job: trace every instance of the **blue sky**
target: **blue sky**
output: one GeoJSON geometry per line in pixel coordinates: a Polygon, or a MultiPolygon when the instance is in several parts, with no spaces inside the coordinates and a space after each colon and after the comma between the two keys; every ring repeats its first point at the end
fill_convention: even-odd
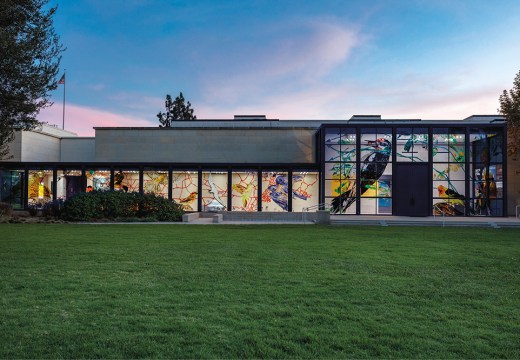
{"type": "MultiPolygon", "coordinates": [[[[391,0],[248,1],[86,0],[50,1],[60,6],[55,18],[55,27],[67,49],[62,58],[62,68],[66,69],[66,129],[91,137],[95,126],[158,126],[156,114],[164,109],[165,94],[176,96],[181,91],[191,103],[199,119],[227,119],[236,114],[266,114],[269,118],[290,119],[346,119],[355,114],[380,114],[385,118],[459,119],[475,114],[496,114],[501,90],[512,88],[513,77],[520,69],[520,1],[516,0],[436,0],[395,1],[391,0]]],[[[63,86],[52,94],[55,105],[40,114],[40,119],[61,126],[63,86]]]]}

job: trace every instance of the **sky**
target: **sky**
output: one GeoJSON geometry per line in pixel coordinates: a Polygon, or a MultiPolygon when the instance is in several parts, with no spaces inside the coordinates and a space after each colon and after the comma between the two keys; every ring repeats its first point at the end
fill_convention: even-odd
{"type": "MultiPolygon", "coordinates": [[[[520,69],[520,0],[319,0],[234,0],[50,0],[49,5],[59,5],[53,24],[66,49],[61,62],[62,71],[66,71],[65,98],[65,128],[82,136],[94,136],[93,127],[134,126],[158,126],[157,112],[163,111],[166,93],[176,97],[181,91],[194,110],[198,119],[232,119],[234,115],[264,115],[272,119],[295,120],[343,120],[355,115],[380,114],[383,118],[462,119],[474,114],[497,114],[499,96],[504,89],[510,89],[515,75],[520,69]]],[[[54,105],[39,113],[39,120],[62,127],[64,85],[52,93],[54,105]]]]}

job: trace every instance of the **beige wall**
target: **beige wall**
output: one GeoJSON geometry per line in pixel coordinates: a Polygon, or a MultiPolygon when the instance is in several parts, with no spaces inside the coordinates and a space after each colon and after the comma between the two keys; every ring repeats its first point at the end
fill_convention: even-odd
{"type": "Polygon", "coordinates": [[[61,141],[61,154],[60,154],[62,162],[95,162],[95,138],[77,137],[75,138],[62,138],[61,141]]]}
{"type": "Polygon", "coordinates": [[[315,137],[316,129],[298,128],[294,129],[244,128],[233,128],[229,129],[215,128],[196,129],[182,128],[161,129],[155,128],[143,128],[139,129],[96,129],[96,138],[95,153],[96,161],[103,162],[165,162],[188,163],[315,163],[315,137]]]}

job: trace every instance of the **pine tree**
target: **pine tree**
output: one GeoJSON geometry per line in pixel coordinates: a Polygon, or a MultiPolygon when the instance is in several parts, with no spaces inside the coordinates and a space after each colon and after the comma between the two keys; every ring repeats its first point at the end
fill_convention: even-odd
{"type": "Polygon", "coordinates": [[[180,93],[173,102],[170,94],[166,95],[165,105],[166,111],[165,113],[159,112],[157,116],[161,125],[158,127],[171,127],[172,121],[179,120],[195,120],[196,117],[189,101],[188,100],[187,104],[181,91],[180,93]]]}
{"type": "Polygon", "coordinates": [[[41,124],[36,118],[41,109],[52,105],[49,93],[57,87],[57,77],[62,54],[64,50],[54,29],[52,19],[58,7],[47,9],[48,0],[0,0],[0,159],[4,158],[9,152],[8,144],[14,139],[15,130],[30,130],[41,124]]]}

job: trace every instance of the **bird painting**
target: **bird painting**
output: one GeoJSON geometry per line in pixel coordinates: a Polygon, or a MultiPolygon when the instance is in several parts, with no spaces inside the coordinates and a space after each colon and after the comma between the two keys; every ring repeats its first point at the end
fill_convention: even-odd
{"type": "MultiPolygon", "coordinates": [[[[369,146],[373,147],[373,149],[363,161],[360,172],[360,196],[361,196],[374,185],[383,174],[390,159],[392,147],[390,141],[384,138],[379,138],[375,141],[369,142],[369,146]]],[[[356,199],[356,188],[355,185],[333,199],[331,203],[332,213],[344,213],[352,204],[356,199]]]]}
{"type": "MultiPolygon", "coordinates": [[[[271,200],[275,202],[279,207],[288,212],[288,181],[287,176],[283,175],[276,175],[271,183],[264,192],[262,197],[263,201],[268,202],[271,200]]],[[[292,191],[292,196],[303,200],[307,200],[310,196],[310,195],[303,192],[292,191]]],[[[298,176],[294,176],[292,180],[296,182],[302,180],[302,178],[298,176]]]]}
{"type": "Polygon", "coordinates": [[[244,186],[240,184],[233,184],[232,186],[233,190],[237,191],[241,196],[242,204],[244,208],[246,207],[249,200],[250,199],[253,187],[251,183],[250,183],[246,186],[244,186]]]}
{"type": "Polygon", "coordinates": [[[180,200],[179,201],[180,206],[181,205],[184,210],[192,211],[193,209],[191,205],[197,198],[197,192],[191,192],[188,196],[180,200]]]}
{"type": "Polygon", "coordinates": [[[456,191],[452,189],[447,188],[442,185],[437,186],[438,196],[446,200],[441,203],[436,203],[436,208],[440,208],[445,215],[465,215],[465,197],[456,191]]]}

